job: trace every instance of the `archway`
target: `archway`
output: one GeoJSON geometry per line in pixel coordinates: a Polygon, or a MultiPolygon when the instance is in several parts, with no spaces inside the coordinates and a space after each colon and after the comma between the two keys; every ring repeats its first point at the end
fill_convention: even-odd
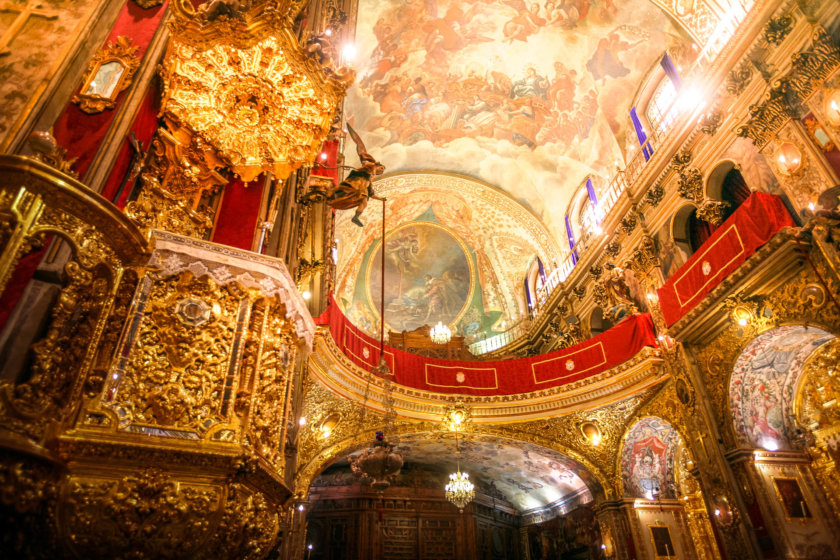
{"type": "Polygon", "coordinates": [[[702,557],[716,557],[716,550],[712,529],[698,481],[691,472],[694,463],[681,435],[675,427],[663,419],[655,416],[644,416],[636,421],[626,432],[618,460],[624,496],[635,499],[633,507],[627,513],[643,527],[644,536],[637,546],[644,550],[643,557],[684,557],[695,551],[702,557]]]}
{"type": "Polygon", "coordinates": [[[730,159],[717,164],[708,177],[706,191],[708,198],[725,202],[729,205],[725,210],[723,220],[728,219],[735,211],[751,194],[751,190],[741,172],[740,166],[730,159]]]}
{"type": "Polygon", "coordinates": [[[594,336],[602,333],[614,326],[608,318],[604,316],[604,311],[600,306],[593,309],[590,315],[589,323],[591,336],[594,336]]]}
{"type": "MultiPolygon", "coordinates": [[[[795,416],[797,394],[803,394],[802,387],[810,385],[816,395],[821,392],[813,383],[820,375],[805,375],[805,365],[822,353],[824,348],[835,345],[837,340],[833,334],[816,327],[796,324],[774,328],[759,335],[746,345],[736,360],[729,384],[729,402],[736,445],[740,448],[730,451],[731,456],[741,461],[742,496],[747,506],[747,512],[765,551],[787,557],[797,556],[810,558],[837,557],[840,551],[835,538],[837,512],[831,516],[829,504],[835,498],[838,488],[830,486],[837,474],[830,457],[821,456],[808,442],[802,429],[802,420],[808,421],[806,415],[795,416]],[[813,528],[807,537],[797,530],[799,525],[806,522],[813,528]],[[835,474],[819,479],[817,475],[826,471],[826,460],[835,474]],[[761,527],[776,527],[776,532],[760,534],[761,527]]],[[[827,374],[828,363],[816,363],[816,370],[827,374]]]]}
{"type": "Polygon", "coordinates": [[[797,383],[802,373],[802,367],[808,357],[822,345],[834,339],[833,335],[819,328],[800,325],[789,325],[773,329],[759,335],[744,348],[735,363],[729,385],[729,401],[736,442],[740,445],[763,448],[772,451],[797,447],[797,427],[793,417],[793,400],[797,383]]]}
{"type": "Polygon", "coordinates": [[[372,551],[373,558],[458,558],[467,557],[520,558],[523,547],[529,547],[532,560],[584,554],[595,558],[601,544],[599,527],[592,505],[604,498],[604,491],[596,475],[578,461],[561,452],[528,442],[484,434],[470,433],[460,441],[460,470],[468,474],[475,485],[476,496],[462,513],[444,498],[444,488],[456,466],[455,435],[449,432],[420,432],[400,435],[393,448],[404,460],[403,468],[383,493],[377,493],[354,477],[349,460],[358,453],[358,445],[340,453],[313,479],[308,491],[307,520],[307,543],[312,545],[311,560],[357,557],[360,550],[372,551]]]}

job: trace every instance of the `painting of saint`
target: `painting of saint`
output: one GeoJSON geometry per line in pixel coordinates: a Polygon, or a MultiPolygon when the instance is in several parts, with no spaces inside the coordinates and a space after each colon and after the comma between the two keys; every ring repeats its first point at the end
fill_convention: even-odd
{"type": "Polygon", "coordinates": [[[683,266],[688,259],[688,255],[684,249],[674,240],[670,232],[670,223],[666,223],[660,230],[655,237],[663,274],[666,280],[672,276],[679,268],[683,266]]]}
{"type": "Polygon", "coordinates": [[[793,478],[777,477],[773,477],[773,482],[785,514],[786,518],[803,520],[812,518],[811,510],[808,507],[797,479],[793,478]]]}
{"type": "MultiPolygon", "coordinates": [[[[467,311],[473,291],[473,267],[466,246],[456,238],[452,232],[432,222],[412,222],[392,232],[386,237],[385,250],[385,320],[388,327],[395,331],[412,330],[424,325],[434,325],[438,322],[455,327],[467,311]]],[[[377,310],[381,285],[381,257],[378,249],[374,249],[374,257],[369,260],[368,300],[370,308],[377,310]]]]}

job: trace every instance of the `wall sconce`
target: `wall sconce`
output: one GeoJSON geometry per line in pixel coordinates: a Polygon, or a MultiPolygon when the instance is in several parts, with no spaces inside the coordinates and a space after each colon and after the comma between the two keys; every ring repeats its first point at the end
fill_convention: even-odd
{"type": "Polygon", "coordinates": [[[826,92],[824,111],[827,119],[832,126],[836,127],[840,127],[840,89],[834,89],[826,92]]]}
{"type": "Polygon", "coordinates": [[[328,439],[340,420],[341,416],[339,413],[334,413],[326,417],[321,423],[319,427],[320,435],[322,439],[328,439]]]}
{"type": "Polygon", "coordinates": [[[803,155],[800,149],[792,142],[784,141],[777,148],[775,154],[775,160],[776,166],[780,173],[787,176],[793,175],[800,171],[803,167],[803,155]]]}
{"type": "Polygon", "coordinates": [[[592,421],[587,421],[580,424],[580,429],[583,436],[588,440],[591,445],[596,446],[600,444],[602,438],[602,434],[600,429],[596,423],[592,421]]]}

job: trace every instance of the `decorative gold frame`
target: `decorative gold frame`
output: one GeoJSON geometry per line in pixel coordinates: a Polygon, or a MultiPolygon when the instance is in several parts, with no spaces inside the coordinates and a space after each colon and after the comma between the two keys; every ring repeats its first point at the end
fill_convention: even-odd
{"type": "MultiPolygon", "coordinates": [[[[657,560],[678,560],[679,558],[674,548],[673,540],[671,536],[670,527],[667,525],[654,524],[656,525],[648,525],[651,537],[651,541],[653,549],[654,559],[657,560]],[[671,550],[674,553],[667,555],[661,555],[657,553],[656,536],[655,538],[654,529],[659,530],[664,530],[667,535],[671,550]]],[[[666,551],[668,547],[666,544],[666,551]]]]}
{"type": "Polygon", "coordinates": [[[139,46],[134,45],[131,39],[120,35],[115,42],[99,50],[91,60],[82,86],[77,94],[73,96],[72,102],[78,104],[81,110],[89,114],[94,114],[115,108],[117,96],[128,87],[141,63],[137,54],[139,46]],[[114,62],[121,64],[124,69],[107,97],[96,93],[87,93],[103,66],[114,62]]]}
{"type": "Polygon", "coordinates": [[[773,486],[786,520],[804,523],[815,520],[812,511],[805,498],[799,479],[792,477],[782,477],[772,476],[773,486]],[[779,488],[778,481],[791,482],[795,483],[801,497],[800,506],[803,508],[802,513],[807,514],[806,516],[798,517],[791,516],[784,499],[779,488]]]}
{"type": "Polygon", "coordinates": [[[133,0],[137,5],[144,9],[148,9],[153,7],[160,6],[163,2],[163,0],[133,0]]]}

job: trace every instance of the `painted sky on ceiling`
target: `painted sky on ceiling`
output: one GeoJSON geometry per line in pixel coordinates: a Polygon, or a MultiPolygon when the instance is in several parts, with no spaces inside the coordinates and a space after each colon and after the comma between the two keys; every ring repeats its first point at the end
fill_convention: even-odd
{"type": "MultiPolygon", "coordinates": [[[[369,151],[392,172],[407,170],[439,170],[463,173],[501,187],[536,211],[561,240],[562,217],[572,193],[589,173],[611,176],[617,160],[623,160],[621,146],[629,125],[628,110],[639,85],[667,48],[684,42],[683,36],[664,14],[649,2],[601,2],[529,3],[519,0],[361,0],[356,35],[359,78],[347,97],[347,118],[360,132],[369,151]]],[[[355,148],[348,146],[348,162],[356,163],[355,148]]]]}

